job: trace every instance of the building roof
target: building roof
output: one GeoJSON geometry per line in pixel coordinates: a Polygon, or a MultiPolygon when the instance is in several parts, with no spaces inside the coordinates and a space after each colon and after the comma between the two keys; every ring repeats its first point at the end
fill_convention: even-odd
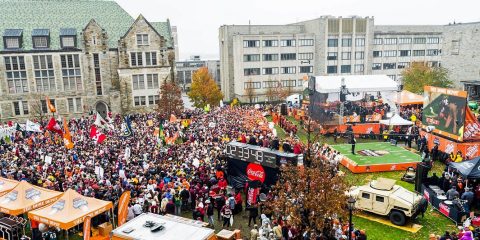
{"type": "MultiPolygon", "coordinates": [[[[23,50],[32,50],[31,36],[33,29],[49,29],[51,38],[50,41],[50,49],[60,49],[60,29],[70,28],[77,30],[77,42],[80,38],[80,32],[86,27],[92,18],[106,31],[109,38],[109,48],[116,48],[119,40],[128,30],[135,20],[122,8],[115,1],[109,0],[0,0],[0,32],[2,36],[6,29],[19,29],[23,30],[23,50]]],[[[170,25],[168,21],[162,22],[152,23],[153,27],[166,38],[168,47],[173,46],[170,30],[170,25]]],[[[4,49],[3,45],[3,41],[0,41],[0,49],[4,49]]],[[[83,47],[79,44],[79,48],[83,47]]]]}

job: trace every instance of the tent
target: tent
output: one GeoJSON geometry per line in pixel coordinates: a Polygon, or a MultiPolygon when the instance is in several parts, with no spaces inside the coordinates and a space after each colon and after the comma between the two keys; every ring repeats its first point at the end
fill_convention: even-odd
{"type": "Polygon", "coordinates": [[[31,184],[25,181],[20,181],[14,188],[4,195],[0,197],[0,212],[2,212],[11,215],[17,215],[22,214],[31,210],[42,207],[51,203],[58,199],[62,193],[55,191],[42,188],[31,184]]]}
{"type": "MultiPolygon", "coordinates": [[[[375,92],[394,91],[398,91],[398,84],[392,79],[386,75],[349,75],[347,76],[317,76],[311,77],[311,81],[315,81],[315,91],[321,93],[338,93],[341,87],[342,83],[342,79],[345,79],[345,84],[347,89],[351,92],[375,92]]],[[[309,83],[305,81],[304,86],[307,87],[309,83]]]]}
{"type": "Polygon", "coordinates": [[[406,120],[401,117],[397,114],[395,115],[389,119],[385,120],[380,120],[380,123],[385,125],[394,126],[400,126],[409,125],[413,125],[413,122],[406,120]]]}
{"type": "Polygon", "coordinates": [[[421,104],[423,104],[424,100],[422,96],[420,95],[418,95],[406,90],[404,90],[400,93],[400,97],[397,92],[393,95],[391,100],[397,104],[402,105],[421,104]]]}
{"type": "Polygon", "coordinates": [[[15,187],[19,182],[17,181],[5,178],[1,178],[0,176],[0,196],[4,195],[6,193],[15,187]]]}
{"type": "Polygon", "coordinates": [[[28,212],[28,217],[36,221],[44,223],[51,226],[59,227],[65,230],[67,230],[75,226],[84,222],[84,218],[88,216],[93,217],[107,211],[113,207],[112,202],[83,196],[72,189],[69,189],[56,201],[52,204],[48,206],[28,212]]]}
{"type": "Polygon", "coordinates": [[[468,178],[480,178],[480,157],[477,157],[473,159],[457,163],[453,162],[449,164],[451,167],[456,169],[463,177],[468,178]]]}

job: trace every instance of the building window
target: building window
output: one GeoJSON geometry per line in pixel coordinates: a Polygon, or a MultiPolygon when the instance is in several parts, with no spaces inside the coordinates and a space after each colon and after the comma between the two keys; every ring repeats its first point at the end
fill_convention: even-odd
{"type": "Polygon", "coordinates": [[[278,40],[263,40],[263,47],[278,47],[278,40]]]}
{"type": "Polygon", "coordinates": [[[395,57],[397,55],[397,51],[393,50],[386,50],[388,51],[384,51],[383,54],[384,57],[395,57]]]}
{"type": "Polygon", "coordinates": [[[159,95],[150,95],[152,96],[148,96],[148,104],[151,105],[157,105],[159,102],[159,95]]]}
{"type": "Polygon", "coordinates": [[[313,66],[300,66],[300,73],[313,73],[313,66]]]}
{"type": "Polygon", "coordinates": [[[382,51],[373,51],[373,56],[374,58],[379,57],[383,56],[382,55],[382,51]]]}
{"type": "Polygon", "coordinates": [[[384,70],[391,69],[396,69],[396,63],[385,63],[383,64],[383,68],[384,70]]]}
{"type": "Polygon", "coordinates": [[[373,63],[372,66],[372,70],[381,70],[382,68],[382,64],[380,63],[373,63]]]}
{"type": "MultiPolygon", "coordinates": [[[[49,112],[49,108],[48,108],[46,100],[40,100],[41,105],[41,109],[42,113],[46,114],[47,113],[49,112]]],[[[51,104],[56,108],[56,104],[55,99],[49,99],[51,104]]]]}
{"type": "Polygon", "coordinates": [[[243,41],[244,47],[244,48],[248,48],[259,47],[259,40],[245,40],[243,41]]]}
{"type": "Polygon", "coordinates": [[[281,60],[296,60],[296,54],[294,53],[285,53],[281,54],[281,60]]]}
{"type": "Polygon", "coordinates": [[[279,57],[278,58],[278,54],[263,54],[263,61],[278,61],[279,57]]]}
{"type": "Polygon", "coordinates": [[[342,60],[350,60],[351,58],[351,52],[342,52],[342,60]]]}
{"type": "Polygon", "coordinates": [[[341,73],[351,73],[351,65],[341,65],[341,73]]]}
{"type": "Polygon", "coordinates": [[[18,37],[5,37],[5,48],[8,49],[16,49],[20,48],[20,38],[18,37]]]}
{"type": "Polygon", "coordinates": [[[409,56],[411,55],[411,51],[409,50],[400,50],[399,53],[400,57],[404,57],[409,56]]]}
{"type": "Polygon", "coordinates": [[[412,38],[399,38],[399,44],[411,44],[412,40],[412,38]]]}
{"type": "Polygon", "coordinates": [[[314,44],[314,40],[312,39],[300,39],[299,42],[299,46],[313,46],[314,44]]]}
{"type": "Polygon", "coordinates": [[[313,53],[299,53],[298,56],[298,60],[313,60],[313,55],[314,57],[313,53]]]}
{"type": "Polygon", "coordinates": [[[143,63],[142,52],[132,52],[130,53],[131,61],[131,65],[132,67],[143,66],[143,63]]]}
{"type": "Polygon", "coordinates": [[[414,44],[425,44],[426,42],[426,38],[414,38],[414,41],[413,39],[414,44]]]}
{"type": "Polygon", "coordinates": [[[336,52],[328,52],[327,55],[327,60],[337,60],[338,53],[336,52]]]}
{"type": "Polygon", "coordinates": [[[281,67],[281,74],[295,74],[296,72],[296,67],[281,67]]]}
{"type": "Polygon", "coordinates": [[[75,54],[76,55],[70,54],[68,55],[61,55],[62,76],[64,89],[65,91],[82,90],[82,86],[81,73],[79,55],[75,54]]]}
{"type": "Polygon", "coordinates": [[[360,46],[365,46],[365,38],[356,38],[355,41],[355,46],[359,47],[360,46]]]}
{"type": "Polygon", "coordinates": [[[147,80],[147,88],[150,89],[158,89],[159,87],[158,74],[146,74],[147,80]]]}
{"type": "Polygon", "coordinates": [[[265,75],[275,75],[279,73],[279,71],[278,67],[273,67],[271,68],[263,68],[262,70],[262,74],[265,75]]]}
{"type": "Polygon", "coordinates": [[[285,87],[295,87],[296,85],[296,80],[282,80],[282,86],[285,87]]]}
{"type": "Polygon", "coordinates": [[[75,113],[82,112],[83,108],[82,107],[82,103],[81,98],[67,98],[68,108],[68,112],[71,113],[75,113]]]}
{"type": "Polygon", "coordinates": [[[35,77],[36,91],[39,92],[51,92],[56,91],[55,79],[54,72],[53,64],[51,55],[34,55],[33,58],[34,73],[35,77]]]}
{"type": "Polygon", "coordinates": [[[441,51],[442,50],[436,49],[428,49],[427,52],[427,56],[436,56],[440,55],[441,51]]]}
{"type": "Polygon", "coordinates": [[[328,39],[328,47],[338,47],[338,39],[328,39]]]}
{"type": "Polygon", "coordinates": [[[363,51],[359,52],[357,52],[359,51],[355,52],[355,59],[360,60],[364,59],[364,52],[363,51]]]}
{"type": "Polygon", "coordinates": [[[26,101],[16,101],[12,103],[14,104],[13,105],[14,111],[15,116],[26,115],[30,114],[29,113],[28,102],[26,101]]]}
{"type": "Polygon", "coordinates": [[[146,97],[144,96],[135,96],[134,99],[134,106],[146,106],[146,97]]]}
{"type": "Polygon", "coordinates": [[[451,45],[451,54],[454,55],[459,55],[459,53],[460,41],[458,40],[452,40],[451,45]]]}
{"type": "Polygon", "coordinates": [[[407,68],[411,65],[410,64],[409,62],[399,62],[397,66],[398,69],[402,69],[407,68]]]}
{"type": "Polygon", "coordinates": [[[244,85],[244,89],[260,89],[261,87],[261,82],[245,82],[244,85]]]}
{"type": "Polygon", "coordinates": [[[133,90],[145,89],[145,84],[144,75],[142,74],[140,75],[132,75],[132,84],[133,90]]]}
{"type": "Polygon", "coordinates": [[[352,43],[352,39],[350,38],[346,38],[348,39],[342,39],[342,47],[351,47],[352,43]]]}
{"type": "Polygon", "coordinates": [[[48,48],[48,37],[44,36],[39,36],[37,37],[33,37],[33,48],[48,48]]]}
{"type": "Polygon", "coordinates": [[[281,40],[280,43],[281,47],[292,47],[296,46],[296,43],[294,39],[289,39],[285,40],[281,40]]]}
{"type": "Polygon", "coordinates": [[[394,75],[388,75],[386,76],[392,79],[392,80],[396,80],[396,77],[398,76],[394,75]]]}
{"type": "Polygon", "coordinates": [[[145,62],[146,66],[156,66],[157,64],[157,53],[155,52],[146,52],[145,55],[145,62]]]}
{"type": "Polygon", "coordinates": [[[393,45],[397,44],[397,38],[385,38],[384,40],[384,44],[387,45],[393,45]]]}
{"type": "Polygon", "coordinates": [[[99,54],[95,54],[97,53],[93,54],[93,61],[95,78],[96,92],[96,93],[98,96],[103,95],[102,87],[101,72],[100,67],[100,63],[99,54]]]}
{"type": "Polygon", "coordinates": [[[260,61],[260,55],[258,54],[245,54],[243,57],[244,62],[251,62],[260,61]]]}
{"type": "Polygon", "coordinates": [[[440,67],[440,65],[441,65],[439,61],[428,61],[427,64],[429,67],[440,67]]]}
{"type": "Polygon", "coordinates": [[[278,86],[278,81],[265,81],[263,82],[264,88],[277,88],[278,86]]]}
{"type": "Polygon", "coordinates": [[[75,46],[75,37],[73,36],[65,36],[61,37],[61,42],[62,48],[74,48],[75,46]]]}
{"type": "Polygon", "coordinates": [[[425,50],[413,50],[413,56],[425,56],[425,50]]]}
{"type": "Polygon", "coordinates": [[[381,38],[374,38],[374,45],[382,45],[383,43],[383,39],[381,38]]]}
{"type": "Polygon", "coordinates": [[[327,73],[330,73],[328,74],[333,73],[337,73],[337,66],[327,66],[327,73]]]}
{"type": "Polygon", "coordinates": [[[138,34],[136,35],[137,41],[137,46],[145,46],[149,45],[149,38],[148,34],[138,34]]]}
{"type": "Polygon", "coordinates": [[[6,72],[7,83],[9,91],[9,93],[25,93],[29,92],[28,88],[27,77],[25,66],[25,61],[23,56],[11,56],[9,57],[4,57],[6,72]]]}
{"type": "Polygon", "coordinates": [[[431,44],[438,44],[439,42],[439,38],[437,37],[428,37],[426,41],[426,43],[431,44]]]}
{"type": "Polygon", "coordinates": [[[363,73],[364,71],[364,64],[356,64],[355,63],[354,68],[355,73],[363,73]]]}
{"type": "Polygon", "coordinates": [[[260,68],[245,68],[244,71],[244,76],[260,75],[260,68]]]}

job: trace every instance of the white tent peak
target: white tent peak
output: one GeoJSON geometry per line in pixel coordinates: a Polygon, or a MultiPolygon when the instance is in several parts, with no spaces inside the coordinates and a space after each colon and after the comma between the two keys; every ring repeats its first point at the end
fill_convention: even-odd
{"type": "Polygon", "coordinates": [[[397,114],[396,114],[389,119],[385,120],[380,120],[380,123],[383,124],[391,126],[394,126],[413,125],[413,122],[408,120],[403,119],[402,117],[397,114]]]}

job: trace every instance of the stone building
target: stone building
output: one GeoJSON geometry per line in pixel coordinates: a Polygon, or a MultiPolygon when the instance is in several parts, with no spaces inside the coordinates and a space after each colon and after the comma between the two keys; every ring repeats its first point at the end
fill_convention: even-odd
{"type": "Polygon", "coordinates": [[[135,111],[149,111],[154,109],[159,98],[159,87],[163,80],[169,77],[170,67],[167,56],[175,50],[169,21],[161,22],[149,22],[141,15],[134,19],[114,1],[106,0],[0,0],[0,33],[2,37],[0,44],[0,107],[1,121],[12,119],[28,118],[32,119],[48,114],[45,97],[48,96],[57,109],[58,114],[64,116],[78,116],[97,111],[104,115],[109,111],[120,113],[127,113],[135,111]]]}

